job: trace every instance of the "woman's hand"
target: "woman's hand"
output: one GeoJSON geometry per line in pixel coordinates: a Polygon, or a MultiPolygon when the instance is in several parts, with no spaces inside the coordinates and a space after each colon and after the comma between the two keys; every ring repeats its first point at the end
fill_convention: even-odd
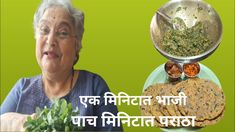
{"type": "Polygon", "coordinates": [[[23,124],[24,126],[25,121],[26,121],[28,116],[31,116],[33,119],[35,116],[35,114],[30,115],[22,114],[11,112],[3,114],[0,116],[1,122],[0,120],[1,124],[1,131],[24,131],[23,124]]]}

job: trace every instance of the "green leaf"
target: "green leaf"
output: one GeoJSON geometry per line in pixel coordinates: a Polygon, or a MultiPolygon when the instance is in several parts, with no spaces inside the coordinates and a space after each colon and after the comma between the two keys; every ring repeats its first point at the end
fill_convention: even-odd
{"type": "Polygon", "coordinates": [[[50,109],[48,109],[45,105],[44,109],[41,109],[37,107],[35,111],[36,111],[36,119],[32,119],[31,117],[28,117],[26,123],[25,121],[24,127],[26,132],[35,132],[42,131],[46,132],[57,131],[65,131],[67,132],[72,131],[76,131],[81,129],[82,128],[72,124],[71,117],[73,115],[78,115],[79,113],[79,109],[73,110],[72,105],[70,102],[68,105],[65,99],[60,99],[62,100],[53,100],[53,103],[50,109]]]}
{"type": "Polygon", "coordinates": [[[38,107],[37,106],[35,112],[36,110],[36,115],[40,115],[41,111],[42,110],[38,107]]]}
{"type": "Polygon", "coordinates": [[[65,132],[70,132],[69,126],[65,126],[65,132]]]}

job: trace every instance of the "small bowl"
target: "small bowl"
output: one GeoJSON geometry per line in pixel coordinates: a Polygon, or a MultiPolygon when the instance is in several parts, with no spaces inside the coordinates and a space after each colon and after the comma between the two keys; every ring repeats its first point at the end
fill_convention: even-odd
{"type": "Polygon", "coordinates": [[[200,67],[199,63],[186,63],[188,64],[184,64],[183,67],[183,71],[186,77],[191,78],[197,77],[197,75],[198,75],[200,71],[200,67]]]}
{"type": "Polygon", "coordinates": [[[170,81],[176,81],[180,79],[182,74],[182,70],[181,66],[177,63],[172,61],[168,61],[167,64],[166,62],[164,68],[166,73],[167,73],[169,80],[170,81]]]}

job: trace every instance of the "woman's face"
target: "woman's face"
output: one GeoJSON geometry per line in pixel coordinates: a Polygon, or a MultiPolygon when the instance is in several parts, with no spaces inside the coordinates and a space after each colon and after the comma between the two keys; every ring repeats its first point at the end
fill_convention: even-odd
{"type": "Polygon", "coordinates": [[[61,72],[71,70],[72,67],[75,60],[76,54],[76,43],[77,41],[75,35],[75,27],[73,22],[70,16],[67,11],[63,8],[59,6],[53,6],[55,7],[48,8],[44,13],[37,26],[36,33],[36,55],[37,61],[43,72],[51,72],[49,73],[61,72]]]}

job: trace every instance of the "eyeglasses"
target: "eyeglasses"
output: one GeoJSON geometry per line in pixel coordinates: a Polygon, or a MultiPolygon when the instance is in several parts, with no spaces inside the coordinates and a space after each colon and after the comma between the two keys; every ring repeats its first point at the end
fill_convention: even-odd
{"type": "MultiPolygon", "coordinates": [[[[74,37],[76,37],[76,35],[73,35],[73,34],[70,30],[65,27],[66,28],[61,27],[63,28],[56,29],[55,32],[56,37],[60,39],[68,39],[74,37]]],[[[49,33],[53,32],[48,26],[44,26],[44,25],[40,27],[39,28],[39,33],[41,36],[45,36],[51,34],[49,33]]]]}

